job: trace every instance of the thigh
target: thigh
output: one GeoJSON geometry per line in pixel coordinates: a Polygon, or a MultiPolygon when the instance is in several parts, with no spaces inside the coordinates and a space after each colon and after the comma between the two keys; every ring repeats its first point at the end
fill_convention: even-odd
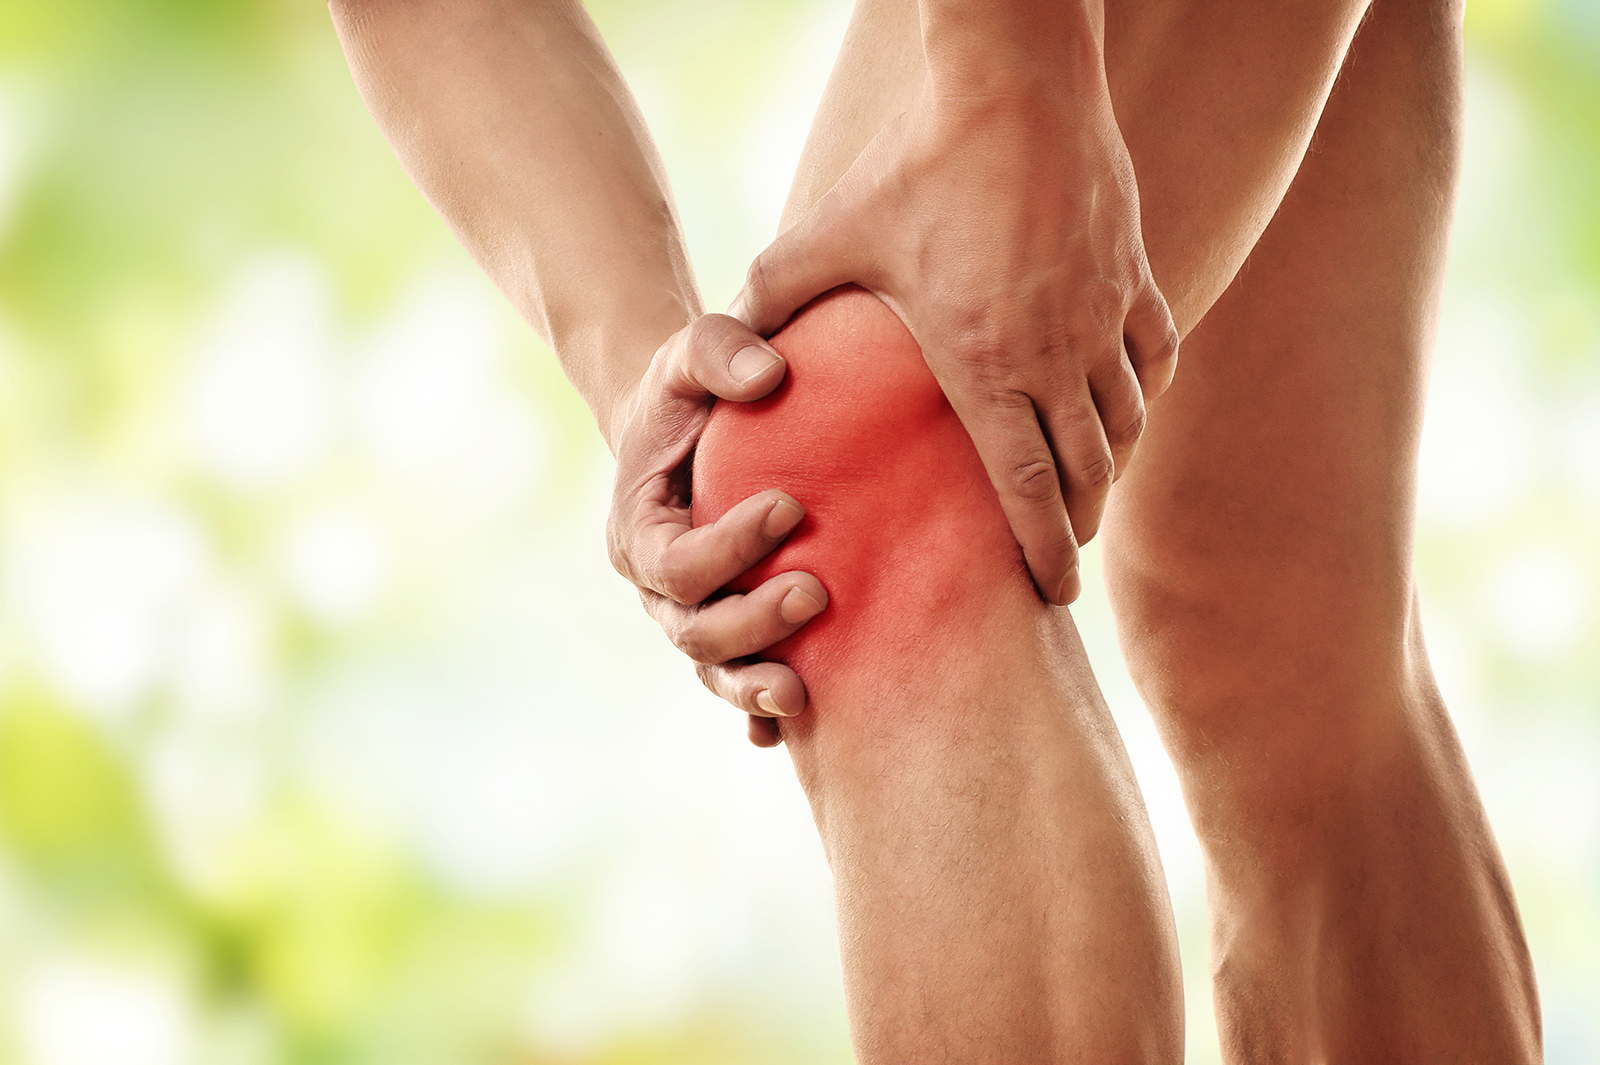
{"type": "MultiPolygon", "coordinates": [[[[1415,460],[1422,408],[1425,364],[1443,270],[1457,151],[1461,86],[1458,6],[1427,0],[1376,0],[1349,53],[1307,153],[1277,212],[1229,287],[1185,341],[1174,385],[1154,405],[1137,457],[1113,494],[1105,531],[1107,570],[1130,659],[1140,659],[1142,642],[1163,645],[1142,671],[1153,704],[1182,704],[1185,686],[1204,689],[1219,711],[1245,690],[1269,697],[1276,684],[1304,690],[1309,679],[1336,700],[1347,685],[1392,684],[1407,669],[1412,603],[1410,555],[1415,460]]],[[[1213,719],[1196,723],[1212,742],[1224,724],[1213,719]]]]}

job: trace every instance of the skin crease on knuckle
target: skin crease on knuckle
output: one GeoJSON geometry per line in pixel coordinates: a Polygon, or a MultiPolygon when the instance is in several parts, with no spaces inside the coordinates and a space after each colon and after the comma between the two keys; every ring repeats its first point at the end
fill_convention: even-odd
{"type": "Polygon", "coordinates": [[[854,285],[832,290],[803,308],[770,343],[789,361],[789,375],[771,395],[757,402],[717,405],[694,456],[694,523],[710,524],[740,500],[770,487],[782,487],[806,506],[806,516],[780,548],[728,586],[731,591],[750,591],[775,574],[801,569],[818,577],[830,598],[826,611],[762,654],[795,670],[810,691],[812,708],[824,713],[834,693],[848,690],[861,671],[910,667],[927,658],[927,647],[949,639],[952,618],[994,616],[1020,597],[1037,606],[1037,597],[1003,511],[975,448],[900,319],[880,300],[854,285]]]}
{"type": "Polygon", "coordinates": [[[683,345],[686,352],[692,352],[714,347],[721,342],[725,330],[721,321],[714,316],[702,315],[690,324],[683,345]]]}
{"type": "MultiPolygon", "coordinates": [[[[1128,311],[1135,294],[1131,286],[1113,278],[1103,278],[1077,290],[1075,303],[1079,316],[1076,333],[1084,338],[1121,336],[1128,311]]],[[[1098,346],[1108,351],[1115,350],[1115,346],[1102,344],[1098,346]]]]}
{"type": "Polygon", "coordinates": [[[1147,416],[1142,402],[1138,402],[1133,416],[1119,428],[1115,430],[1111,438],[1118,446],[1128,447],[1136,443],[1142,435],[1146,424],[1147,416]]]}
{"type": "Polygon", "coordinates": [[[1113,475],[1113,460],[1109,451],[1084,456],[1085,461],[1079,472],[1078,479],[1088,489],[1099,489],[1110,485],[1113,475]]]}
{"type": "Polygon", "coordinates": [[[727,656],[719,654],[713,645],[715,641],[703,613],[697,610],[682,618],[669,628],[669,637],[680,652],[701,666],[713,666],[725,661],[727,656]]]}
{"type": "Polygon", "coordinates": [[[1052,461],[1042,458],[1027,459],[1014,467],[1010,473],[1011,485],[1017,496],[1031,503],[1042,504],[1053,504],[1059,493],[1059,471],[1052,461]]]}
{"type": "Polygon", "coordinates": [[[768,263],[772,256],[772,252],[765,252],[754,259],[747,271],[744,289],[735,307],[742,307],[749,311],[765,308],[769,300],[767,285],[768,263]]]}

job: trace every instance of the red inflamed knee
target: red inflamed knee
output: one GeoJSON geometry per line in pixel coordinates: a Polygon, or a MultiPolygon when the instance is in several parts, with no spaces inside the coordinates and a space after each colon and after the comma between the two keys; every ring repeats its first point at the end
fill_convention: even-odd
{"type": "Polygon", "coordinates": [[[771,487],[787,491],[806,507],[806,516],[784,545],[726,589],[746,592],[777,573],[800,569],[818,576],[830,594],[827,611],[762,656],[794,667],[815,699],[847,675],[888,665],[911,666],[962,645],[961,633],[982,634],[988,616],[1037,602],[1025,565],[975,448],[928,368],[913,337],[887,305],[858,287],[848,286],[827,293],[801,310],[771,342],[789,363],[786,378],[773,394],[755,403],[717,403],[696,450],[693,473],[693,519],[696,525],[711,523],[742,499],[771,487]]]}

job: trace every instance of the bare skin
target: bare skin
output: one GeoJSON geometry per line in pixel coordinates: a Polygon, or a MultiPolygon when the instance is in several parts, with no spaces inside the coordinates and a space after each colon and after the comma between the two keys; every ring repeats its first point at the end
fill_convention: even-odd
{"type": "Polygon", "coordinates": [[[874,296],[851,287],[822,297],[771,340],[791,367],[783,388],[762,403],[718,405],[694,456],[695,519],[712,519],[764,485],[780,481],[809,503],[805,521],[776,553],[733,585],[739,590],[759,588],[768,574],[799,568],[818,576],[831,592],[828,611],[768,652],[810,678],[811,710],[782,726],[796,770],[809,797],[835,879],[851,1026],[860,1062],[1175,1062],[1182,1058],[1181,982],[1170,911],[1150,829],[1126,755],[1087,664],[1069,614],[1040,601],[978,452],[901,321],[874,296]]]}
{"type": "Polygon", "coordinates": [[[733,313],[767,334],[818,292],[849,281],[878,294],[903,319],[976,446],[1044,600],[1064,605],[1077,596],[1076,546],[1094,536],[1115,471],[1128,462],[1144,424],[1146,403],[1168,387],[1178,336],[1144,253],[1135,177],[1108,91],[1100,0],[1014,0],[1000,4],[923,0],[913,5],[864,5],[815,129],[820,157],[802,164],[802,186],[780,238],[757,258],[733,313]]]}
{"type": "MultiPolygon", "coordinates": [[[[1435,299],[1453,164],[1458,66],[1455,11],[1420,0],[1379,0],[1326,114],[1323,110],[1364,7],[1162,2],[1104,13],[1104,81],[1134,174],[1147,264],[1189,345],[1133,462],[1129,443],[1104,444],[1130,473],[1110,498],[1107,554],[1126,652],[1180,768],[1211,870],[1221,1024],[1230,1061],[1536,1061],[1540,1052],[1532,978],[1505,879],[1420,651],[1409,578],[1410,482],[1421,366],[1435,299]]],[[[1176,1060],[1172,958],[1142,815],[1069,620],[1026,595],[1010,596],[998,622],[1026,639],[950,629],[954,649],[899,686],[845,695],[836,705],[875,714],[813,712],[783,727],[835,867],[857,1044],[865,1061],[1176,1060]],[[1136,932],[1130,951],[1062,953],[1081,934],[1114,936],[1136,932]],[[932,705],[908,730],[873,725],[932,705]],[[1101,869],[1091,859],[1109,839],[1120,859],[1101,869]]],[[[825,608],[830,591],[811,573],[782,571],[741,597],[707,599],[793,531],[805,509],[775,486],[733,505],[714,525],[692,530],[679,470],[706,421],[712,396],[753,401],[779,385],[784,363],[737,320],[701,314],[662,180],[625,91],[575,8],[347,4],[333,9],[360,86],[411,175],[562,358],[620,459],[612,555],[713,689],[750,714],[758,741],[807,706],[801,680],[786,665],[744,658],[796,632],[815,612],[789,610],[794,591],[825,608]]],[[[836,219],[869,189],[907,154],[863,150],[906,134],[898,115],[928,114],[929,16],[907,1],[860,7],[810,141],[785,223],[828,231],[809,209],[832,189],[836,219]]],[[[1046,598],[1070,598],[1066,538],[1041,554],[1011,506],[1004,511],[1046,598]]],[[[921,333],[904,257],[888,255],[864,277],[921,333]]],[[[835,269],[824,263],[765,299],[779,308],[835,269]]],[[[1064,475],[1041,514],[1090,496],[1064,475]]],[[[1033,395],[1034,345],[1005,393],[1033,395]]],[[[1152,399],[1133,344],[1121,382],[1152,399]]],[[[1004,109],[994,131],[1024,138],[1032,125],[1004,109]]],[[[1095,375],[1081,365],[1062,378],[1079,397],[1095,375]]]]}
{"type": "MultiPolygon", "coordinates": [[[[905,680],[886,685],[881,663],[864,662],[876,682],[821,693],[809,721],[814,741],[791,747],[835,871],[854,1038],[862,1062],[1106,1061],[1166,1065],[1182,1056],[1181,998],[1172,922],[1148,824],[1124,754],[1067,616],[1041,602],[1015,547],[949,562],[985,579],[986,624],[930,604],[902,604],[937,621],[942,668],[909,661],[905,680]]],[[[742,707],[759,715],[796,716],[807,704],[795,673],[776,661],[722,668],[731,656],[755,652],[798,630],[830,596],[814,574],[783,571],[741,596],[705,600],[791,532],[805,513],[793,498],[771,487],[735,502],[713,525],[692,529],[678,470],[707,420],[710,393],[751,401],[777,386],[785,370],[769,345],[732,318],[704,315],[681,263],[681,243],[650,152],[607,152],[596,161],[592,143],[625,143],[638,118],[577,8],[446,5],[336,5],[333,12],[362,90],[408,171],[560,356],[619,456],[612,553],[677,644],[703,662],[707,678],[737,677],[742,707]],[[576,55],[583,61],[554,80],[545,72],[576,55]]],[[[996,496],[978,496],[1001,522],[996,496]]]]}
{"type": "MultiPolygon", "coordinates": [[[[1208,857],[1217,1002],[1229,1062],[1533,1062],[1541,1057],[1533,975],[1508,882],[1422,648],[1411,577],[1411,500],[1423,383],[1443,265],[1459,132],[1459,10],[1426,0],[1378,0],[1323,108],[1361,9],[1295,20],[1298,48],[1265,29],[1272,16],[1247,4],[1116,7],[1108,17],[1106,48],[1112,96],[1139,180],[1149,261],[1187,339],[1173,389],[1153,409],[1138,459],[1114,494],[1106,525],[1108,576],[1127,658],[1176,761],[1208,857]]],[[[897,54],[873,36],[905,34],[905,7],[864,9],[854,27],[801,169],[801,192],[791,211],[849,158],[866,98],[893,115],[917,89],[915,54],[899,68],[899,91],[851,55],[897,54]],[[827,121],[827,107],[855,115],[856,130],[827,121]]]]}
{"type": "Polygon", "coordinates": [[[1421,643],[1411,565],[1415,457],[1421,422],[1424,374],[1442,278],[1460,129],[1459,8],[1410,0],[1378,0],[1361,31],[1286,199],[1235,281],[1186,341],[1184,366],[1114,500],[1107,527],[1106,563],[1126,656],[1173,752],[1208,859],[1218,1015],[1230,1061],[1539,1061],[1539,1012],[1531,967],[1508,881],[1421,643]]]}

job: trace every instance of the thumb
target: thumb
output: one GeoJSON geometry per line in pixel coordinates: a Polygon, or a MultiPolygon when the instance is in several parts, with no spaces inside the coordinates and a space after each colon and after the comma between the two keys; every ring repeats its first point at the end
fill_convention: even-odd
{"type": "Polygon", "coordinates": [[[866,282],[859,257],[860,241],[859,234],[852,240],[837,189],[829,192],[795,224],[758,255],[749,268],[744,287],[727,312],[763,336],[771,336],[780,329],[796,311],[828,290],[850,282],[866,282]]]}
{"type": "Polygon", "coordinates": [[[705,314],[677,332],[659,348],[634,392],[623,423],[617,461],[622,464],[624,454],[650,456],[645,465],[653,463],[658,453],[676,453],[692,444],[706,415],[718,398],[746,402],[761,398],[776,389],[786,375],[786,363],[766,341],[742,323],[726,315],[705,314]]]}

